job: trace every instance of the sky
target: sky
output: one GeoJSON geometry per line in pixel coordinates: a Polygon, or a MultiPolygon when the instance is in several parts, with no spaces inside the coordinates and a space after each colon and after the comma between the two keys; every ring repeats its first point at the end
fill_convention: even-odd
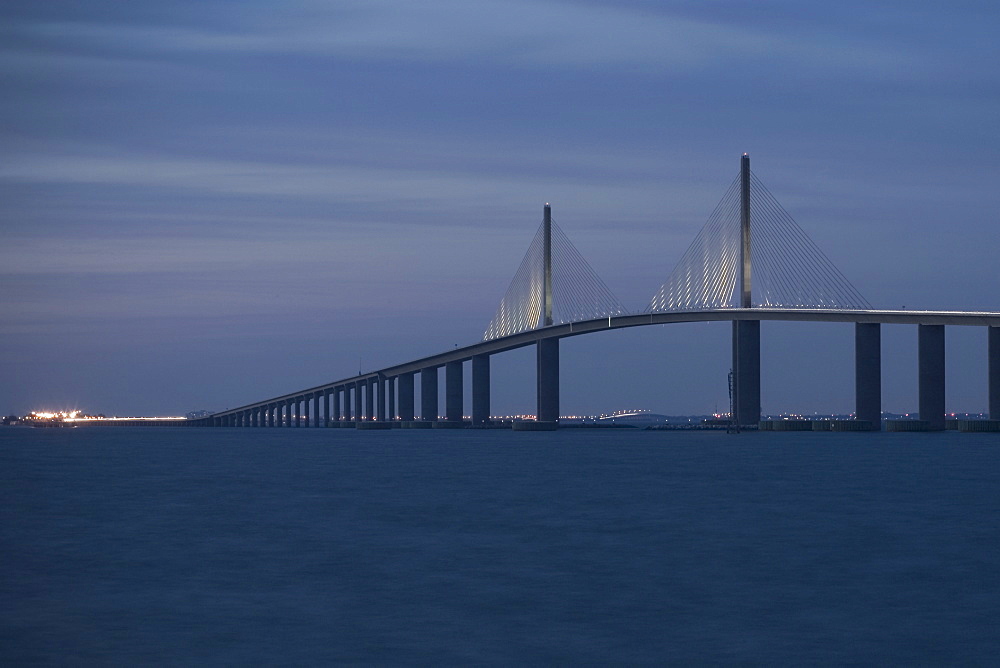
{"type": "MultiPolygon", "coordinates": [[[[172,415],[233,407],[479,341],[551,201],[553,217],[623,304],[639,312],[645,308],[737,174],[741,153],[750,152],[754,173],[875,308],[1000,310],[997,223],[1000,119],[999,10],[990,2],[647,1],[643,0],[205,1],[14,0],[0,4],[0,289],[0,413],[73,408],[119,415],[172,415]]],[[[564,340],[561,346],[562,414],[639,408],[670,414],[703,414],[726,408],[730,336],[727,323],[638,328],[564,340]]],[[[762,324],[762,407],[765,412],[847,412],[853,409],[853,329],[851,325],[766,323],[762,324]]],[[[979,328],[947,329],[947,410],[986,410],[986,332],[979,328]]],[[[916,327],[883,326],[883,408],[897,413],[917,410],[916,327]]],[[[534,412],[533,352],[521,349],[493,357],[493,414],[534,412]]]]}

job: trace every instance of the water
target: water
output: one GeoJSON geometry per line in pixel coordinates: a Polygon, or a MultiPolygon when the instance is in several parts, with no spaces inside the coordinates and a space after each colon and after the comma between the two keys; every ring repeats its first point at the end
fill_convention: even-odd
{"type": "Polygon", "coordinates": [[[39,430],[0,428],[0,663],[166,664],[473,663],[821,663],[994,664],[1000,651],[996,622],[1000,608],[1000,438],[990,434],[755,434],[575,431],[552,433],[225,429],[39,430]]]}

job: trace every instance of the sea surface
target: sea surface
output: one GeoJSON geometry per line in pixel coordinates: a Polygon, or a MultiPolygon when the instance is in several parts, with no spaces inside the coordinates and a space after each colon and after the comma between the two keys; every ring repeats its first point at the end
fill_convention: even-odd
{"type": "Polygon", "coordinates": [[[1000,434],[723,433],[566,430],[552,434],[497,431],[360,431],[331,429],[2,429],[0,440],[0,665],[549,664],[826,664],[997,665],[1000,660],[1000,434]]]}

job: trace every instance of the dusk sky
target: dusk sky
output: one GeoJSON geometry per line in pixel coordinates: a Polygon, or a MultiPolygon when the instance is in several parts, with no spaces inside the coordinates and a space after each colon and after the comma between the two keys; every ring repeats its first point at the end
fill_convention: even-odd
{"type": "MultiPolygon", "coordinates": [[[[855,287],[877,308],[999,310],[1000,9],[992,2],[595,1],[194,1],[7,1],[0,6],[0,223],[0,351],[3,361],[0,412],[74,408],[111,414],[172,415],[233,407],[480,340],[551,201],[554,219],[623,304],[643,310],[738,173],[740,154],[750,152],[754,172],[855,287]]],[[[719,323],[637,328],[562,341],[563,414],[643,408],[673,415],[726,409],[730,328],[719,323]]],[[[763,412],[853,410],[853,325],[762,324],[763,412]]],[[[986,410],[986,331],[949,327],[947,410],[986,410]]],[[[883,408],[901,412],[917,409],[916,326],[883,326],[883,408]]],[[[534,353],[527,349],[493,357],[493,414],[534,411],[534,353]]]]}

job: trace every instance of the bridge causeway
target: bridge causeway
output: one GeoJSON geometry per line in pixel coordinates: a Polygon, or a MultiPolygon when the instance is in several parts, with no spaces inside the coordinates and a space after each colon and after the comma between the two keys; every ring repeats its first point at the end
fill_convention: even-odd
{"type": "Polygon", "coordinates": [[[536,349],[536,421],[520,425],[532,429],[556,429],[559,415],[559,340],[613,329],[690,322],[728,321],[732,322],[733,420],[737,427],[756,427],[760,419],[760,322],[769,321],[855,323],[855,419],[881,428],[881,324],[915,325],[918,329],[919,415],[931,431],[945,429],[945,326],[986,327],[988,403],[990,419],[1000,421],[1000,312],[880,310],[872,308],[804,233],[751,172],[749,155],[743,154],[739,174],[714,212],[644,313],[628,313],[552,219],[550,204],[543,207],[543,221],[481,342],[223,411],[195,421],[198,426],[229,427],[288,427],[429,428],[482,427],[490,423],[490,356],[531,345],[536,349]],[[464,423],[464,364],[471,364],[471,424],[464,423]],[[445,386],[444,420],[440,417],[438,382],[443,367],[445,386]],[[420,412],[415,407],[415,375],[420,374],[420,412]]]}

